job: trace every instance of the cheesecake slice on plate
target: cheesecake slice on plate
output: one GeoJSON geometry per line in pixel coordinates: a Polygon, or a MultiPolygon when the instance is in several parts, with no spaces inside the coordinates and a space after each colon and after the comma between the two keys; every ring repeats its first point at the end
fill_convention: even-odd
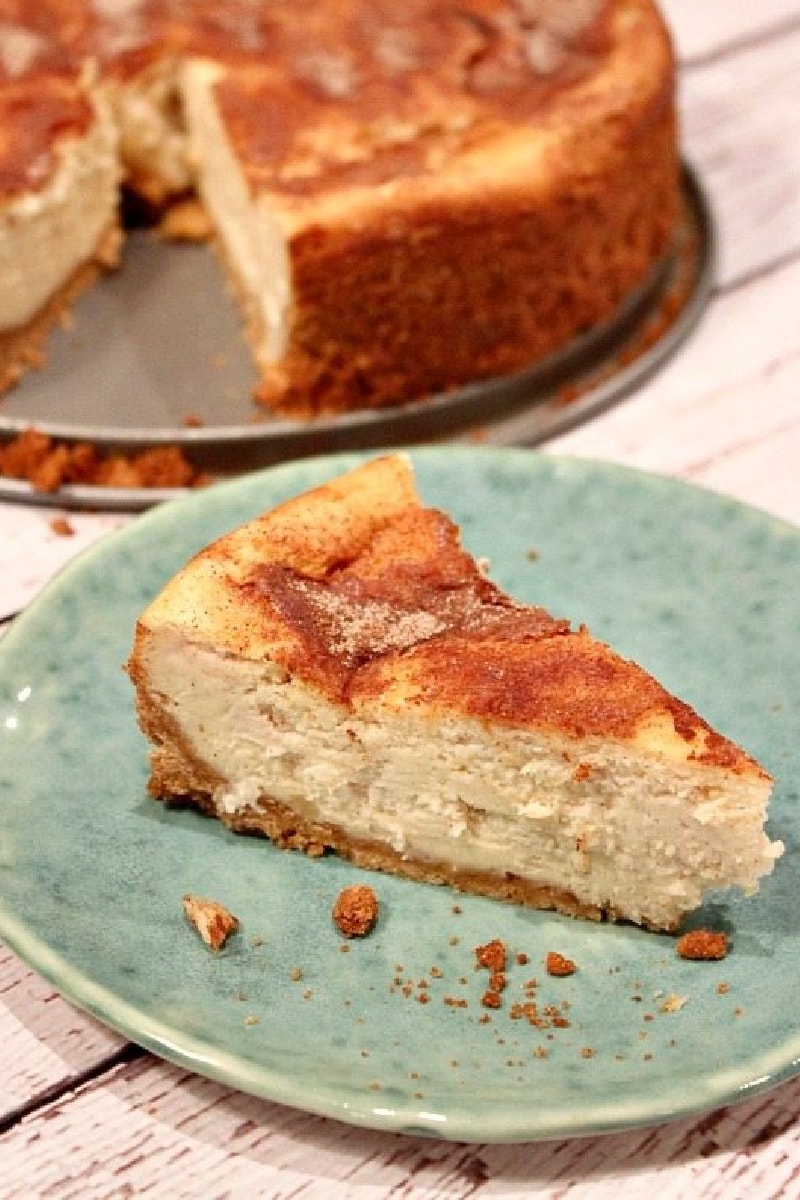
{"type": "Polygon", "coordinates": [[[422,505],[408,458],[400,454],[382,457],[281,505],[216,541],[189,562],[140,616],[128,669],[135,686],[140,724],[153,745],[149,790],[156,799],[193,804],[239,831],[262,833],[281,846],[319,855],[330,849],[364,866],[510,901],[592,918],[626,919],[655,929],[672,929],[712,891],[736,886],[751,893],[782,850],[763,831],[771,781],[764,768],[638,667],[580,628],[504,595],[460,544],[458,528],[446,514],[422,505]]]}

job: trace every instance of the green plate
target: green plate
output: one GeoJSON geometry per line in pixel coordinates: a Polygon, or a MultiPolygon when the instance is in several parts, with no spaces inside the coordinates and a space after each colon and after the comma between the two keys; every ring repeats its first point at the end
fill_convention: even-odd
{"type": "Polygon", "coordinates": [[[137,614],[190,554],[219,533],[363,459],[350,454],[287,464],[158,508],[84,555],[60,575],[0,643],[0,933],[12,948],[75,1003],[155,1053],[249,1092],[365,1126],[482,1142],[583,1134],[653,1122],[717,1106],[788,1077],[800,1062],[800,1009],[795,1001],[800,951],[800,874],[798,862],[800,759],[800,531],[699,488],[603,464],[550,458],[524,451],[450,447],[412,452],[423,498],[457,518],[470,551],[490,559],[492,577],[518,597],[582,623],[648,668],[764,763],[777,779],[768,826],[787,851],[754,899],[722,894],[693,917],[693,923],[729,930],[733,951],[722,963],[687,963],[676,957],[674,939],[633,929],[580,922],[359,871],[334,857],[312,860],[230,832],[195,813],[169,811],[146,798],[147,750],[135,724],[132,690],[123,670],[137,614]],[[329,915],[341,886],[369,877],[382,901],[380,924],[369,938],[343,946],[329,915]],[[242,929],[218,956],[210,953],[184,919],[180,899],[187,890],[218,899],[240,916],[242,929]],[[474,968],[474,947],[499,936],[513,952],[502,1009],[481,1006],[485,975],[474,968]],[[574,958],[579,970],[567,979],[549,978],[542,964],[549,949],[574,958]],[[543,1018],[537,1025],[511,1015],[533,994],[543,1018]]]}

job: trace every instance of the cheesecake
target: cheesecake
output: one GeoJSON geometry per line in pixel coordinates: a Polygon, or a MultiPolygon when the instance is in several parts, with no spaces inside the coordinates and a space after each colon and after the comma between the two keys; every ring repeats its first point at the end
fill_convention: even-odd
{"type": "Polygon", "coordinates": [[[117,266],[121,242],[118,197],[120,177],[116,128],[101,95],[89,93],[81,77],[55,71],[40,77],[33,75],[0,83],[0,391],[14,383],[29,367],[39,365],[49,330],[104,271],[117,266]]]}
{"type": "Polygon", "coordinates": [[[202,204],[235,295],[258,374],[255,397],[268,411],[302,417],[397,405],[531,367],[612,321],[626,301],[648,286],[673,251],[681,218],[680,166],[674,97],[675,67],[669,34],[652,0],[468,0],[454,7],[423,0],[308,0],[299,19],[295,6],[258,0],[201,0],[186,6],[163,0],[12,0],[0,18],[0,113],[3,131],[0,242],[0,335],[8,364],[0,379],[7,386],[40,353],[43,331],[65,312],[81,288],[116,259],[121,196],[132,196],[154,217],[191,197],[202,204]]]}
{"type": "Polygon", "coordinates": [[[763,831],[772,779],[758,763],[640,668],[570,622],[505,595],[461,544],[458,528],[446,514],[422,505],[408,458],[398,453],[379,458],[283,504],[217,540],[186,564],[140,616],[127,668],[135,688],[139,722],[151,745],[149,793],[160,802],[192,805],[238,832],[263,834],[278,846],[321,855],[331,850],[364,867],[503,900],[589,918],[631,921],[653,929],[673,930],[711,894],[730,887],[753,893],[782,850],[763,831]]]}

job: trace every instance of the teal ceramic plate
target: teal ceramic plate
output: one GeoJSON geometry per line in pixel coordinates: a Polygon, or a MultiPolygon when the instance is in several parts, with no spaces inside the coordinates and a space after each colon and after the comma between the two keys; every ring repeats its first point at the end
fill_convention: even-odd
{"type": "Polygon", "coordinates": [[[800,939],[800,751],[795,720],[800,707],[800,532],[704,490],[606,465],[541,457],[527,451],[448,448],[413,453],[423,498],[455,515],[470,551],[491,560],[493,578],[516,595],[583,623],[639,661],[763,761],[777,779],[769,832],[786,843],[786,853],[755,899],[720,895],[694,921],[730,932],[733,952],[720,964],[679,961],[672,937],[530,912],[384,876],[371,876],[382,901],[381,919],[369,939],[343,945],[329,914],[340,887],[367,875],[334,858],[311,860],[232,833],[193,813],[169,811],[146,798],[146,748],[135,723],[130,684],[122,670],[137,613],[192,552],[227,528],[359,461],[356,455],[300,461],[238,480],[155,510],[83,557],[57,579],[0,644],[0,935],[71,1000],[158,1054],[244,1090],[361,1125],[468,1140],[521,1140],[604,1131],[691,1113],[749,1094],[794,1073],[800,1061],[800,1012],[796,1000],[800,939]],[[209,953],[182,916],[181,897],[187,890],[218,899],[239,915],[243,928],[219,956],[209,953]],[[513,952],[501,1009],[482,1008],[483,973],[474,969],[474,947],[493,938],[502,938],[513,952]],[[573,958],[579,970],[564,980],[547,977],[542,959],[552,949],[573,958]],[[535,995],[539,1024],[512,1014],[535,995]]]}

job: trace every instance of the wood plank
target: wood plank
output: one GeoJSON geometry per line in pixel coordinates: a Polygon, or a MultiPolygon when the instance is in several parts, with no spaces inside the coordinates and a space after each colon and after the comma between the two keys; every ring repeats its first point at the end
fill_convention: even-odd
{"type": "Polygon", "coordinates": [[[681,76],[679,93],[683,143],[687,160],[696,167],[710,197],[719,232],[719,282],[726,289],[753,274],[800,254],[800,159],[796,151],[798,112],[797,64],[800,59],[800,21],[789,33],[760,45],[746,45],[701,69],[685,70],[681,76]]]}
{"type": "Polygon", "coordinates": [[[548,443],[547,452],[604,458],[642,468],[692,478],[727,491],[789,520],[800,521],[800,474],[797,441],[800,436],[800,331],[792,298],[800,293],[800,261],[781,271],[752,281],[749,285],[718,298],[693,336],[658,375],[635,395],[597,420],[574,430],[548,443]],[[753,314],[768,311],[769,322],[754,321],[753,314]]]}
{"type": "Polygon", "coordinates": [[[711,0],[699,3],[688,3],[684,0],[658,0],[674,38],[677,52],[682,63],[687,65],[725,54],[746,43],[755,44],[781,34],[798,22],[798,11],[795,0],[764,0],[756,5],[750,0],[726,0],[723,12],[719,4],[711,0]]]}
{"type": "Polygon", "coordinates": [[[0,1074],[0,1124],[16,1111],[26,1107],[38,1097],[69,1084],[74,1078],[94,1069],[102,1068],[125,1044],[123,1039],[65,1002],[49,984],[28,969],[4,946],[0,943],[0,1044],[2,1048],[2,1070],[0,1074]]]}
{"type": "Polygon", "coordinates": [[[249,1097],[148,1058],[122,1067],[32,1116],[0,1138],[0,1192],[5,1200],[31,1200],[58,1183],[58,1197],[94,1198],[148,1194],[175,1197],[269,1196],[271,1200],[392,1197],[465,1199],[475,1194],[632,1200],[644,1196],[712,1200],[772,1200],[797,1194],[800,1131],[794,1118],[800,1104],[800,1079],[701,1118],[601,1137],[527,1145],[470,1146],[363,1130],[249,1097]]]}
{"type": "Polygon", "coordinates": [[[44,508],[0,502],[0,527],[3,533],[0,543],[0,620],[23,609],[52,576],[72,558],[109,533],[125,524],[130,519],[124,514],[103,514],[63,513],[57,508],[44,508]],[[53,522],[66,515],[73,533],[67,536],[57,533],[53,522]]]}

